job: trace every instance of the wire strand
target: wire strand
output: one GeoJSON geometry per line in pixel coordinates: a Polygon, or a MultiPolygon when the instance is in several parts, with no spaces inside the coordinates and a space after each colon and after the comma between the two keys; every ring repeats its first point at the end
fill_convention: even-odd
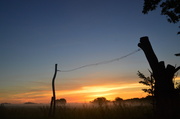
{"type": "Polygon", "coordinates": [[[118,61],[127,57],[136,53],[142,49],[138,49],[126,55],[113,59],[99,62],[90,64],[82,65],[82,66],[67,70],[59,70],[57,71],[64,72],[70,72],[84,68],[94,66],[106,64],[111,63],[117,61],[118,61]]]}

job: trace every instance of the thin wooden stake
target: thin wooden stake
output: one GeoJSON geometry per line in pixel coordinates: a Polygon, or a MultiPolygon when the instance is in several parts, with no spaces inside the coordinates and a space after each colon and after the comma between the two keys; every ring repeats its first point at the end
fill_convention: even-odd
{"type": "Polygon", "coordinates": [[[58,69],[57,71],[57,64],[55,64],[55,70],[54,75],[52,81],[52,87],[53,97],[51,99],[50,109],[49,112],[49,116],[53,116],[54,117],[55,116],[56,104],[56,100],[55,87],[55,80],[57,73],[58,69]]]}

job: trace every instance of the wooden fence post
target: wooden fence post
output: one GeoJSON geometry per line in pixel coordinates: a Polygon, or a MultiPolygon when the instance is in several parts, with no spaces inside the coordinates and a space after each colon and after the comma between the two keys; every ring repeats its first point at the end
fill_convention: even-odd
{"type": "Polygon", "coordinates": [[[57,64],[55,64],[55,70],[54,75],[52,81],[52,89],[53,95],[51,99],[50,107],[49,112],[49,116],[53,116],[54,117],[55,116],[56,104],[56,99],[55,86],[55,80],[57,73],[58,69],[57,71],[57,64]]]}

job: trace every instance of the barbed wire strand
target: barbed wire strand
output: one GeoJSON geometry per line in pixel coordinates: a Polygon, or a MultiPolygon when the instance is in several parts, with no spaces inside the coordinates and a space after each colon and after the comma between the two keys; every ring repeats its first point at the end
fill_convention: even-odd
{"type": "Polygon", "coordinates": [[[118,61],[127,57],[136,53],[140,51],[142,49],[138,49],[126,55],[113,59],[99,62],[90,64],[87,64],[82,66],[67,70],[57,70],[60,72],[70,72],[84,68],[94,66],[106,64],[111,63],[117,61],[118,61]]]}

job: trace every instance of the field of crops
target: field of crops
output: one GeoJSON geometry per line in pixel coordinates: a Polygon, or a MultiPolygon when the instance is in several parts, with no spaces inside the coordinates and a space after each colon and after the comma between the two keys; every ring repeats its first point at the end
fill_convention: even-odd
{"type": "Polygon", "coordinates": [[[115,104],[99,106],[97,105],[83,104],[80,106],[72,106],[68,105],[64,106],[60,106],[56,107],[56,111],[54,117],[50,116],[49,115],[49,106],[13,106],[15,107],[1,105],[0,108],[0,113],[1,119],[152,119],[153,117],[153,111],[152,106],[148,105],[126,105],[128,104],[115,105],[115,104]]]}

